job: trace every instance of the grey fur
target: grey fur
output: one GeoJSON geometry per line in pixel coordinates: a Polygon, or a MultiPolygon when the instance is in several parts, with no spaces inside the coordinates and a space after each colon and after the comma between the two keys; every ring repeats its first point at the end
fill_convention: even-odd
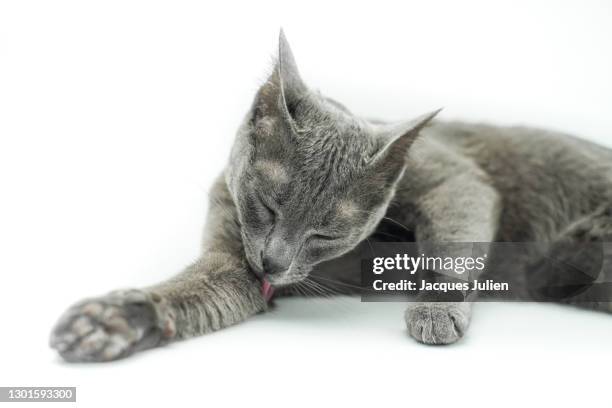
{"type": "MultiPolygon", "coordinates": [[[[543,251],[553,250],[559,241],[606,238],[612,231],[612,151],[567,135],[527,128],[432,121],[437,111],[400,125],[389,125],[353,116],[344,106],[309,89],[302,80],[285,37],[280,33],[278,62],[269,79],[262,85],[236,136],[229,164],[210,192],[210,206],[201,258],[170,281],[139,291],[120,292],[79,304],[70,309],[53,331],[52,344],[68,361],[103,361],[127,356],[135,351],[224,328],[268,309],[258,278],[264,274],[280,293],[320,282],[342,282],[341,288],[359,284],[358,252],[366,238],[382,228],[384,218],[414,232],[417,241],[428,254],[442,251],[434,242],[538,241],[545,244],[543,251]],[[123,322],[113,325],[104,310],[113,309],[123,322]],[[133,314],[135,302],[141,305],[142,314],[133,314]]],[[[468,302],[437,302],[433,297],[411,304],[405,315],[409,333],[422,343],[450,344],[463,336],[470,322],[472,305],[468,302]]],[[[541,251],[506,264],[502,259],[489,268],[524,286],[528,265],[544,255],[541,251]]],[[[589,305],[591,308],[610,310],[609,302],[589,305]]]]}

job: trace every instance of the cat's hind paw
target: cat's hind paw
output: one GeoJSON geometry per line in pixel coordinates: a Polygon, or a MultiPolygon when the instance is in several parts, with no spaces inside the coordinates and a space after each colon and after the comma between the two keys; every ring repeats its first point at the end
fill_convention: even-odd
{"type": "Polygon", "coordinates": [[[453,343],[463,337],[469,325],[471,314],[471,304],[468,302],[417,302],[410,305],[406,311],[405,318],[408,330],[411,336],[420,342],[428,344],[448,344],[453,343]]]}
{"type": "Polygon", "coordinates": [[[173,338],[176,334],[174,315],[162,298],[157,295],[138,290],[115,291],[109,295],[80,302],[69,308],[59,320],[53,330],[50,339],[50,345],[68,362],[97,362],[114,360],[125,357],[137,351],[156,346],[173,338]]]}

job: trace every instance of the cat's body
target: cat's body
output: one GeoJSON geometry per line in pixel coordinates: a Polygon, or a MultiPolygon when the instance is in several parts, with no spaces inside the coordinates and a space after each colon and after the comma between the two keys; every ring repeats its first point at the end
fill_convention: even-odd
{"type": "MultiPolygon", "coordinates": [[[[493,210],[492,222],[495,230],[493,242],[536,242],[544,244],[540,249],[545,249],[559,240],[564,240],[578,225],[588,223],[601,214],[612,209],[612,150],[566,134],[527,127],[503,127],[472,123],[435,121],[421,132],[421,138],[410,150],[406,174],[399,182],[397,191],[387,213],[388,219],[402,223],[397,234],[403,229],[417,232],[418,241],[418,226],[428,222],[423,208],[428,195],[447,205],[440,214],[440,223],[454,230],[458,220],[463,219],[464,206],[460,205],[463,200],[471,197],[470,184],[492,191],[498,210],[493,210]]],[[[521,262],[497,263],[491,273],[515,284],[516,293],[520,293],[520,285],[525,286],[530,264],[542,254],[533,254],[521,262]]],[[[351,274],[346,273],[347,267],[330,267],[322,264],[323,276],[333,273],[334,268],[342,271],[335,277],[353,285],[359,285],[361,277],[358,270],[351,274]]],[[[362,253],[368,253],[367,243],[363,243],[362,253]]],[[[480,238],[471,232],[474,243],[480,238]]],[[[398,242],[411,236],[399,236],[398,242]]],[[[353,261],[350,266],[353,271],[356,265],[353,261]]]]}
{"type": "MultiPolygon", "coordinates": [[[[524,285],[531,265],[560,241],[605,240],[612,230],[612,151],[566,135],[526,128],[505,128],[456,122],[430,121],[435,113],[396,127],[356,118],[341,105],[307,89],[300,78],[286,42],[282,36],[277,69],[259,91],[252,108],[239,131],[229,165],[210,191],[210,205],[201,258],[175,278],[150,288],[115,293],[76,304],[62,318],[52,334],[52,345],[69,361],[106,361],[180,338],[191,337],[234,324],[269,308],[261,281],[277,288],[277,294],[321,291],[320,282],[340,282],[339,289],[359,285],[358,250],[366,238],[378,233],[388,219],[413,235],[429,254],[452,255],[437,242],[541,242],[540,249],[508,264],[501,260],[488,267],[518,285],[524,285]]],[[[445,344],[459,340],[469,325],[471,310],[470,302],[442,302],[431,296],[410,304],[406,316],[409,333],[424,343],[445,344]]],[[[610,311],[610,302],[592,303],[587,306],[610,311]]]]}

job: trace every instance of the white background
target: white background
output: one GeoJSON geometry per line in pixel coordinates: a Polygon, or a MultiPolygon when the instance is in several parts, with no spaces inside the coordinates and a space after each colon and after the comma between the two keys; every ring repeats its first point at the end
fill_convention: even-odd
{"type": "Polygon", "coordinates": [[[48,333],[58,315],[73,301],[117,288],[150,284],[173,274],[197,256],[208,186],[226,162],[234,132],[271,65],[279,27],[284,26],[305,80],[360,114],[388,119],[405,119],[444,105],[443,117],[509,124],[528,124],[563,130],[612,146],[612,47],[612,3],[605,1],[496,2],[488,1],[353,2],[309,1],[193,2],[175,1],[2,1],[0,5],[0,386],[78,386],[78,406],[264,406],[513,406],[604,406],[612,401],[610,365],[612,358],[612,316],[553,305],[509,304],[479,304],[466,339],[451,347],[427,347],[415,343],[405,334],[402,304],[363,304],[354,299],[281,301],[276,311],[215,334],[141,354],[125,361],[100,365],[65,365],[47,346],[48,333]]]}

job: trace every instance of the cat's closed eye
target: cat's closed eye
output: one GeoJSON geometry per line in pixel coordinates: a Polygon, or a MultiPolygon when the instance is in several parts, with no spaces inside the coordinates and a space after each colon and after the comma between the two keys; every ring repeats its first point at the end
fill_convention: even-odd
{"type": "Polygon", "coordinates": [[[244,202],[245,206],[244,208],[246,219],[251,220],[260,227],[264,227],[268,228],[276,222],[277,215],[271,206],[255,194],[251,195],[246,195],[244,202]]]}
{"type": "Polygon", "coordinates": [[[268,220],[272,223],[275,221],[276,217],[276,212],[268,205],[262,200],[259,200],[260,204],[260,205],[268,220]]]}
{"type": "Polygon", "coordinates": [[[330,242],[338,240],[341,237],[334,236],[318,233],[314,234],[310,237],[313,240],[323,241],[330,242]]]}

